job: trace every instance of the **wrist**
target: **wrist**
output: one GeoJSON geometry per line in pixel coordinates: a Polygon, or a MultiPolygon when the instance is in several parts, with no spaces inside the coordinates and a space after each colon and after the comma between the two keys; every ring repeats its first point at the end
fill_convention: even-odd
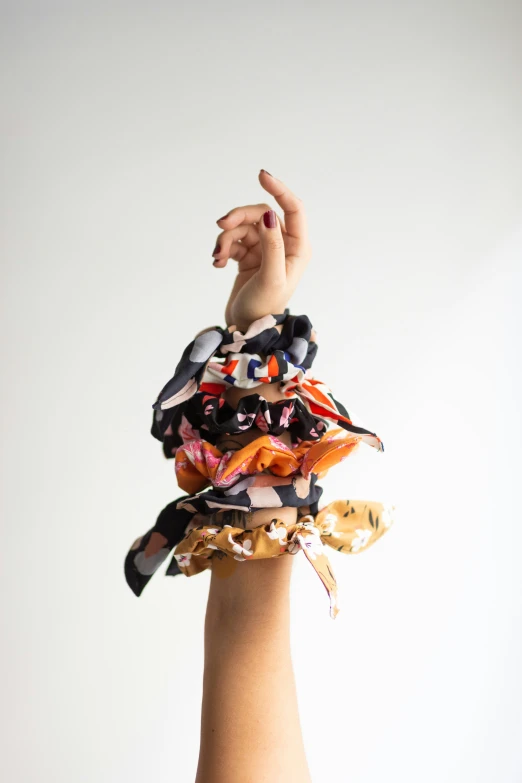
{"type": "Polygon", "coordinates": [[[265,625],[271,622],[277,622],[281,616],[286,616],[289,610],[289,597],[293,556],[288,555],[266,560],[256,560],[239,564],[233,574],[225,578],[219,576],[217,569],[212,571],[207,610],[207,624],[219,626],[221,632],[225,626],[235,628],[239,625],[244,629],[260,624],[265,625]]]}
{"type": "Polygon", "coordinates": [[[284,313],[288,306],[283,302],[279,302],[274,299],[269,307],[253,307],[246,309],[243,308],[240,310],[236,308],[227,306],[225,313],[225,320],[227,327],[233,326],[243,333],[247,331],[251,324],[260,319],[275,314],[284,313]]]}

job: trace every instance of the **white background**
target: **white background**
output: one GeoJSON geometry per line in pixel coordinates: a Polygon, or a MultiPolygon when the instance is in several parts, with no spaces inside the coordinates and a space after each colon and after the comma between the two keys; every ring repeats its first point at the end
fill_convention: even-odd
{"type": "Polygon", "coordinates": [[[133,540],[151,526],[162,506],[179,495],[172,466],[149,433],[152,403],[196,331],[222,321],[234,270],[211,267],[218,218],[236,205],[266,200],[256,176],[262,166],[285,181],[306,203],[314,258],[290,307],[308,314],[319,332],[320,348],[314,370],[385,444],[384,455],[364,448],[323,480],[325,501],[349,497],[393,501],[399,519],[382,540],[361,557],[330,556],[340,586],[341,614],[330,620],[327,597],[309,565],[296,561],[293,585],[293,649],[306,745],[314,783],[518,783],[522,778],[522,615],[520,462],[520,297],[522,241],[522,10],[519,2],[323,2],[312,8],[300,3],[56,3],[1,2],[2,16],[2,452],[1,602],[2,606],[2,776],[11,783],[192,783],[197,762],[202,670],[202,632],[208,577],[155,577],[138,600],[124,583],[123,558],[133,540]]]}

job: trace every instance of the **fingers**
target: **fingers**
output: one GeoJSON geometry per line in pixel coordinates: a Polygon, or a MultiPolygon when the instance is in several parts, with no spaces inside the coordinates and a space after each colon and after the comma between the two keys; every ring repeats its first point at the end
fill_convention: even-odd
{"type": "Polygon", "coordinates": [[[285,184],[262,169],[259,174],[260,183],[276,200],[285,212],[286,224],[285,244],[286,248],[286,263],[287,282],[292,290],[296,287],[311,257],[311,250],[308,235],[307,221],[302,200],[287,188],[285,184]]]}
{"type": "Polygon", "coordinates": [[[217,236],[216,243],[216,248],[220,249],[216,252],[212,252],[216,259],[213,266],[222,267],[226,266],[228,258],[233,258],[240,261],[231,253],[231,249],[234,245],[237,254],[237,247],[244,247],[245,252],[241,254],[243,258],[247,251],[252,251],[254,255],[259,259],[261,258],[261,251],[259,247],[256,253],[256,247],[259,243],[259,233],[256,226],[246,224],[242,224],[232,229],[224,231],[217,236]]]}
{"type": "Polygon", "coordinates": [[[243,224],[255,224],[259,222],[266,211],[271,209],[271,206],[265,203],[241,206],[233,209],[226,215],[216,221],[220,227],[228,230],[243,224]]]}
{"type": "MultiPolygon", "coordinates": [[[[217,257],[213,262],[214,267],[218,268],[222,268],[226,266],[229,258],[234,260],[240,262],[250,253],[249,248],[246,247],[239,242],[233,242],[230,246],[225,257],[217,257]]],[[[259,264],[258,260],[257,262],[252,262],[259,264]]],[[[222,252],[220,255],[223,256],[222,252]]]]}
{"type": "Polygon", "coordinates": [[[286,278],[286,270],[285,247],[282,231],[277,214],[273,210],[269,210],[264,213],[263,218],[258,225],[262,257],[261,266],[259,274],[261,282],[270,286],[279,286],[284,285],[286,278]]]}
{"type": "Polygon", "coordinates": [[[286,228],[286,233],[298,241],[297,255],[303,251],[308,241],[308,232],[306,216],[303,203],[282,181],[277,179],[264,170],[261,170],[259,174],[260,183],[264,189],[268,191],[276,200],[284,212],[286,228]],[[302,242],[302,249],[300,246],[302,242]]]}

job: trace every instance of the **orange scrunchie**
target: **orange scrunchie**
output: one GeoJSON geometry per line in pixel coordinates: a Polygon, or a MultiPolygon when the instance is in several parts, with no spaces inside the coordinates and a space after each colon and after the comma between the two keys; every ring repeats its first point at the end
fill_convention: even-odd
{"type": "Polygon", "coordinates": [[[287,446],[275,436],[269,435],[261,436],[239,450],[223,452],[207,441],[196,440],[186,443],[177,450],[175,460],[175,471],[180,488],[192,494],[197,493],[211,485],[218,488],[226,488],[232,486],[243,477],[267,471],[273,475],[285,477],[300,473],[307,479],[313,472],[320,477],[325,475],[331,467],[344,459],[358,447],[362,437],[342,429],[329,430],[319,441],[304,441],[293,449],[287,446]]]}

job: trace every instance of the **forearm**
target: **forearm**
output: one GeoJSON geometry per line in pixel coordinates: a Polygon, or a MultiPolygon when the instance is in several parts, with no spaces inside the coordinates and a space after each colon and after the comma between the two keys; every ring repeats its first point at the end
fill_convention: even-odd
{"type": "MultiPolygon", "coordinates": [[[[219,567],[213,568],[205,625],[205,658],[200,757],[196,783],[310,783],[302,740],[290,651],[289,588],[293,556],[239,562],[231,577],[219,578],[219,567]]],[[[226,308],[226,323],[245,333],[252,322],[266,315],[283,313],[311,254],[302,202],[279,180],[261,169],[260,182],[285,211],[286,227],[268,205],[258,204],[233,209],[217,221],[223,230],[217,239],[218,249],[214,266],[223,267],[231,257],[239,261],[237,277],[226,308]]],[[[296,520],[296,508],[286,508],[277,504],[272,508],[260,508],[249,522],[256,526],[276,517],[288,524],[296,520]]],[[[267,382],[262,385],[263,400],[274,401],[281,398],[279,384],[267,382]]],[[[241,397],[261,391],[241,390],[232,383],[226,400],[234,407],[241,397]]],[[[264,434],[258,428],[240,427],[233,433],[234,437],[259,438],[264,434]]]]}
{"type": "Polygon", "coordinates": [[[346,555],[365,550],[387,530],[393,519],[384,504],[357,500],[338,500],[319,510],[322,489],[315,481],[344,459],[363,441],[383,451],[383,445],[377,435],[353,422],[347,410],[337,402],[328,387],[309,373],[317,351],[316,334],[307,315],[291,316],[286,306],[311,255],[303,204],[281,181],[261,170],[261,183],[284,210],[286,226],[265,204],[237,206],[217,221],[223,230],[217,240],[215,267],[225,267],[231,258],[238,262],[238,273],[226,310],[227,328],[209,327],[197,334],[155,402],[152,434],[163,442],[165,457],[174,457],[178,486],[189,494],[163,508],[154,527],[134,542],[124,563],[127,580],[137,596],[174,546],[176,551],[166,573],[192,575],[212,569],[205,628],[205,654],[200,755],[196,783],[310,783],[302,740],[290,651],[289,587],[294,554],[302,550],[329,595],[331,617],[338,613],[336,580],[324,551],[325,544],[346,555]]]}
{"type": "Polygon", "coordinates": [[[212,574],[205,626],[205,664],[202,715],[202,738],[197,783],[258,783],[262,781],[306,783],[310,781],[301,735],[290,649],[289,618],[289,588],[293,557],[289,555],[271,560],[241,563],[232,576],[224,579],[212,574]]]}

